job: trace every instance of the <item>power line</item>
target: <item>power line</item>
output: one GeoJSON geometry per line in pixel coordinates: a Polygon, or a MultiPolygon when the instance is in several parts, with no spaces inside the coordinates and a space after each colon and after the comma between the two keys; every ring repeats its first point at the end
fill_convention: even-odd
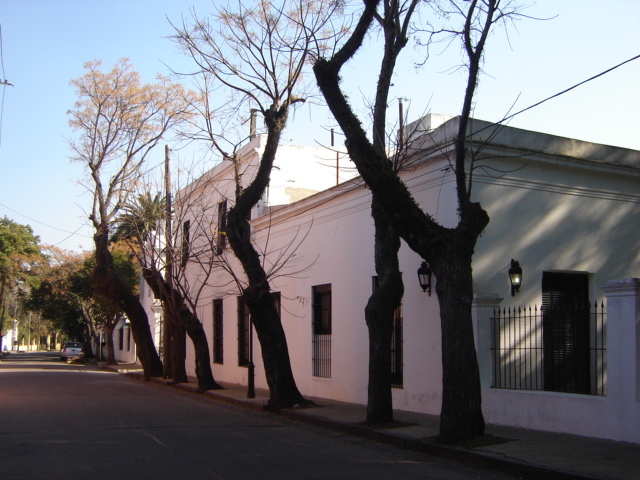
{"type": "Polygon", "coordinates": [[[2,38],[2,28],[0,23],[0,65],[2,77],[2,79],[1,77],[2,83],[6,83],[5,77],[4,64],[3,59],[2,38]]]}
{"type": "Polygon", "coordinates": [[[544,99],[517,112],[504,118],[500,121],[495,123],[499,124],[503,123],[524,112],[534,108],[548,101],[564,94],[580,86],[598,78],[624,65],[640,58],[640,55],[636,55],[636,56],[624,61],[619,64],[591,77],[568,88],[562,91],[544,99]]]}
{"type": "Polygon", "coordinates": [[[76,230],[77,231],[71,232],[67,232],[71,234],[69,235],[55,245],[56,246],[58,246],[70,238],[75,235],[80,235],[85,237],[92,238],[91,236],[77,233],[80,229],[84,228],[87,225],[88,221],[87,221],[76,230]]]}
{"type": "MultiPolygon", "coordinates": [[[[0,207],[1,206],[31,221],[49,228],[73,235],[77,234],[80,229],[87,225],[88,221],[87,221],[76,230],[77,231],[72,232],[44,223],[30,217],[19,212],[12,208],[0,203],[0,207]]],[[[93,238],[89,235],[79,234],[80,235],[89,238],[93,238]]]]}
{"type": "MultiPolygon", "coordinates": [[[[0,79],[0,85],[5,86],[12,86],[5,78],[4,63],[3,59],[2,38],[2,29],[0,23],[0,67],[2,75],[0,79]]],[[[2,142],[2,123],[4,107],[5,90],[3,87],[2,91],[2,95],[0,103],[0,147],[2,142]]]]}

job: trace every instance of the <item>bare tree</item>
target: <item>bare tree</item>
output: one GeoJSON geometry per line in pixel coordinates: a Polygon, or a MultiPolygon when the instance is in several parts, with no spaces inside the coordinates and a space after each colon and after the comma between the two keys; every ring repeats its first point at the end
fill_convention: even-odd
{"type": "MultiPolygon", "coordinates": [[[[477,239],[489,222],[489,215],[479,204],[471,199],[471,174],[473,166],[466,148],[467,130],[487,36],[495,25],[517,14],[517,7],[513,3],[494,0],[451,1],[447,13],[461,16],[463,26],[459,29],[445,29],[461,38],[468,71],[468,78],[456,141],[456,155],[452,163],[455,173],[459,218],[456,228],[446,228],[439,224],[415,202],[406,186],[400,179],[385,155],[369,141],[340,86],[340,71],[362,46],[366,34],[372,27],[376,18],[387,19],[394,1],[364,0],[364,8],[352,35],[332,57],[318,59],[313,68],[320,88],[331,110],[346,136],[346,143],[351,158],[374,196],[384,200],[379,203],[396,232],[431,266],[438,281],[436,287],[440,308],[442,339],[443,392],[439,440],[447,443],[465,440],[483,434],[484,430],[478,365],[475,350],[471,312],[471,301],[473,294],[471,261],[477,239]],[[380,2],[384,13],[377,13],[380,2]]],[[[390,83],[392,64],[382,62],[379,83],[390,83]]],[[[397,23],[386,21],[381,24],[388,35],[398,27],[397,23]]]]}
{"type": "Polygon", "coordinates": [[[73,109],[68,112],[71,126],[79,135],[70,141],[74,160],[83,163],[87,170],[86,188],[92,193],[93,205],[89,216],[95,228],[96,264],[93,279],[96,291],[115,302],[119,309],[125,312],[131,322],[133,337],[137,347],[137,355],[143,367],[145,378],[162,375],[162,365],[151,336],[147,315],[138,298],[117,276],[109,249],[109,228],[120,208],[126,203],[143,173],[142,168],[150,152],[166,134],[188,114],[188,103],[184,101],[186,95],[182,86],[160,77],[157,84],[142,84],[139,77],[127,59],[121,59],[108,74],[101,71],[99,61],[88,62],[85,66],[87,74],[71,82],[76,89],[78,100],[73,109]]]}
{"type": "Polygon", "coordinates": [[[261,345],[266,377],[270,392],[269,407],[275,409],[288,407],[305,402],[296,385],[291,368],[285,332],[271,297],[271,287],[259,254],[251,240],[251,230],[248,218],[253,207],[259,202],[266,190],[282,133],[286,126],[291,111],[295,104],[306,101],[310,93],[302,78],[312,46],[323,46],[331,17],[341,6],[341,2],[333,0],[303,1],[273,3],[263,0],[248,7],[239,2],[236,10],[219,8],[215,16],[216,26],[192,13],[192,20],[176,28],[176,40],[196,62],[200,73],[205,73],[218,85],[227,91],[232,102],[227,104],[236,115],[238,111],[253,109],[263,115],[267,139],[258,167],[252,178],[243,178],[237,156],[227,152],[224,135],[211,131],[211,108],[206,110],[204,119],[206,135],[212,146],[225,158],[236,162],[236,183],[233,201],[227,216],[226,237],[232,250],[242,266],[247,280],[241,294],[249,309],[261,345]]]}
{"type": "MultiPolygon", "coordinates": [[[[394,313],[400,304],[404,291],[403,283],[398,261],[398,253],[400,246],[400,238],[391,223],[384,208],[385,199],[375,192],[372,196],[372,216],[374,220],[375,236],[374,256],[377,279],[377,285],[369,300],[365,309],[365,317],[369,332],[369,368],[367,413],[366,422],[370,424],[386,423],[393,420],[393,410],[391,390],[391,347],[394,317],[394,313]]],[[[419,0],[404,2],[393,0],[384,3],[384,12],[374,15],[384,34],[384,51],[380,69],[380,76],[373,105],[373,122],[371,147],[382,157],[388,157],[393,169],[396,172],[401,166],[403,145],[395,145],[395,156],[389,156],[390,149],[386,148],[389,135],[386,116],[391,78],[397,58],[407,42],[408,27],[419,0]]]]}
{"type": "MultiPolygon", "coordinates": [[[[197,309],[203,289],[210,279],[215,263],[210,249],[205,261],[202,255],[194,256],[192,252],[179,252],[173,246],[181,244],[174,238],[167,238],[164,229],[166,212],[166,200],[158,194],[154,196],[147,192],[138,196],[136,200],[126,205],[118,218],[120,235],[129,245],[131,250],[137,257],[142,266],[143,277],[154,293],[155,297],[163,302],[166,322],[186,333],[194,345],[196,373],[199,391],[222,388],[214,379],[211,365],[208,341],[202,324],[198,316],[197,309]],[[197,275],[190,276],[185,274],[187,261],[173,262],[172,259],[184,256],[196,258],[200,270],[197,275]],[[198,285],[191,283],[192,278],[197,279],[198,285]]],[[[180,358],[174,357],[173,383],[180,383],[187,380],[184,371],[184,357],[180,358]]],[[[178,208],[176,224],[183,225],[182,216],[195,208],[178,208]]],[[[203,227],[209,218],[198,223],[203,227]]]]}

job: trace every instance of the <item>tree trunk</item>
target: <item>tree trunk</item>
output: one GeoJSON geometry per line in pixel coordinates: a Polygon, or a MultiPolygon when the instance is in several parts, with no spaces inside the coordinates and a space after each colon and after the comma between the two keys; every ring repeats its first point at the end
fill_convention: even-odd
{"type": "Polygon", "coordinates": [[[280,318],[274,304],[268,284],[264,283],[264,287],[255,289],[250,287],[243,292],[243,296],[250,311],[252,322],[261,345],[262,355],[267,383],[269,387],[270,395],[267,406],[271,410],[278,410],[284,408],[291,408],[297,405],[304,405],[309,403],[299,391],[293,376],[286,337],[280,318]]]}
{"type": "Polygon", "coordinates": [[[86,336],[84,343],[85,358],[93,358],[95,355],[93,349],[93,345],[94,337],[91,333],[90,329],[87,325],[87,329],[86,336]]]}
{"type": "Polygon", "coordinates": [[[137,296],[131,293],[124,293],[120,295],[121,299],[122,308],[131,323],[131,329],[134,341],[137,347],[137,356],[140,361],[143,368],[145,380],[149,380],[153,377],[161,377],[163,369],[162,363],[157,352],[151,333],[147,315],[137,296]]]}
{"type": "Polygon", "coordinates": [[[117,365],[117,361],[115,357],[115,351],[113,341],[113,335],[115,327],[115,321],[107,321],[105,327],[105,336],[107,348],[107,365],[117,365]]]}
{"type": "Polygon", "coordinates": [[[131,331],[137,347],[137,356],[143,368],[145,380],[149,380],[153,377],[162,376],[162,364],[154,344],[147,315],[137,296],[132,293],[129,287],[121,282],[116,274],[112,256],[108,247],[108,232],[99,232],[94,235],[96,250],[96,267],[92,276],[94,287],[97,293],[114,301],[119,308],[124,311],[131,323],[131,331]]]}
{"type": "Polygon", "coordinates": [[[191,340],[195,351],[195,369],[198,382],[198,391],[202,393],[208,390],[223,388],[214,380],[211,364],[208,341],[202,323],[188,310],[181,315],[184,329],[191,340]]]}
{"type": "Polygon", "coordinates": [[[250,311],[252,321],[261,346],[266,379],[270,390],[270,397],[268,403],[268,408],[278,410],[308,403],[299,391],[293,376],[285,333],[278,313],[274,305],[267,277],[260,261],[260,257],[252,244],[250,234],[250,228],[246,213],[237,204],[229,211],[227,229],[227,236],[232,250],[243,266],[249,285],[243,292],[243,297],[250,311]]]}
{"type": "Polygon", "coordinates": [[[170,319],[170,313],[166,305],[162,303],[163,311],[162,345],[163,376],[164,379],[173,378],[173,360],[172,355],[173,329],[173,325],[170,319]]]}
{"type": "MultiPolygon", "coordinates": [[[[167,302],[163,301],[163,336],[162,340],[163,350],[163,378],[170,378],[174,384],[183,383],[188,383],[188,378],[186,371],[186,337],[184,329],[177,325],[172,311],[167,302]]],[[[151,278],[145,278],[149,285],[152,280],[151,278]]],[[[156,298],[160,298],[159,294],[155,294],[156,298]]]]}
{"type": "Polygon", "coordinates": [[[148,268],[143,268],[143,276],[154,293],[168,308],[171,316],[169,321],[174,324],[172,334],[173,338],[172,349],[174,368],[174,383],[182,383],[187,381],[186,372],[183,379],[182,371],[177,372],[176,367],[180,365],[184,366],[185,350],[184,334],[186,333],[192,341],[195,350],[196,372],[198,383],[198,391],[202,392],[213,389],[223,389],[215,380],[211,367],[208,341],[202,324],[194,312],[188,308],[181,293],[166,282],[159,271],[148,268]]]}
{"type": "Polygon", "coordinates": [[[449,248],[433,257],[432,266],[437,278],[436,287],[440,308],[442,343],[443,388],[440,421],[440,430],[438,440],[443,443],[454,443],[470,439],[484,434],[485,423],[482,412],[480,379],[473,330],[471,304],[473,293],[471,261],[473,250],[462,246],[462,242],[451,242],[452,246],[457,244],[457,248],[449,248]]]}
{"type": "Polygon", "coordinates": [[[393,421],[393,409],[391,385],[391,345],[395,310],[400,304],[404,290],[402,278],[399,267],[397,254],[400,246],[400,239],[389,224],[386,216],[379,203],[378,197],[374,196],[372,202],[372,214],[375,226],[375,263],[378,276],[377,285],[369,300],[365,309],[365,317],[369,333],[369,367],[368,398],[366,424],[381,424],[393,421]]]}
{"type": "Polygon", "coordinates": [[[171,328],[172,332],[171,341],[171,374],[172,382],[175,384],[188,382],[188,377],[186,371],[186,337],[185,330],[182,326],[173,324],[171,328]]]}

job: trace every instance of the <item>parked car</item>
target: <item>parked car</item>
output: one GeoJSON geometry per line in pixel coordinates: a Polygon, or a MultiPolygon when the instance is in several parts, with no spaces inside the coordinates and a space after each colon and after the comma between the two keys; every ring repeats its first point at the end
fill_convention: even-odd
{"type": "Polygon", "coordinates": [[[65,361],[84,360],[85,355],[83,347],[80,342],[67,342],[63,344],[60,354],[60,360],[65,361]]]}

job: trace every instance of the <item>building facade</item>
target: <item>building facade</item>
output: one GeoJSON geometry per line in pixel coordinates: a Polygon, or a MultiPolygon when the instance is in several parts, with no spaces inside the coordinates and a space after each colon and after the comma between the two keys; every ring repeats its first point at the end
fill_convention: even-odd
{"type": "MultiPolygon", "coordinates": [[[[492,220],[477,244],[473,264],[476,347],[481,371],[485,417],[488,422],[630,441],[640,443],[640,327],[638,323],[638,274],[640,270],[640,152],[521,130],[473,120],[469,132],[469,156],[474,158],[472,200],[480,202],[492,220]],[[523,268],[522,286],[513,296],[508,274],[512,258],[523,268]]],[[[367,401],[368,343],[363,309],[376,283],[373,252],[374,234],[369,192],[345,159],[325,148],[281,147],[265,200],[253,209],[251,224],[254,242],[260,250],[287,337],[294,376],[303,395],[363,404],[367,401]]],[[[233,170],[226,160],[179,193],[186,267],[189,284],[205,292],[199,296],[198,314],[209,336],[214,375],[220,381],[246,385],[249,358],[256,364],[256,386],[266,388],[260,349],[239,293],[245,279],[224,238],[224,215],[233,202],[233,170]],[[220,264],[208,278],[202,278],[194,256],[212,254],[220,264]]],[[[421,291],[416,272],[422,260],[403,243],[399,255],[406,293],[395,317],[392,362],[394,408],[438,415],[441,401],[441,357],[438,297],[421,291]]],[[[455,184],[450,162],[458,119],[431,115],[407,127],[409,158],[400,175],[421,207],[446,228],[458,223],[455,184]]],[[[264,139],[257,135],[239,152],[243,160],[242,178],[250,179],[259,160],[264,139]]],[[[193,351],[188,351],[188,374],[194,374],[193,351]]]]}

